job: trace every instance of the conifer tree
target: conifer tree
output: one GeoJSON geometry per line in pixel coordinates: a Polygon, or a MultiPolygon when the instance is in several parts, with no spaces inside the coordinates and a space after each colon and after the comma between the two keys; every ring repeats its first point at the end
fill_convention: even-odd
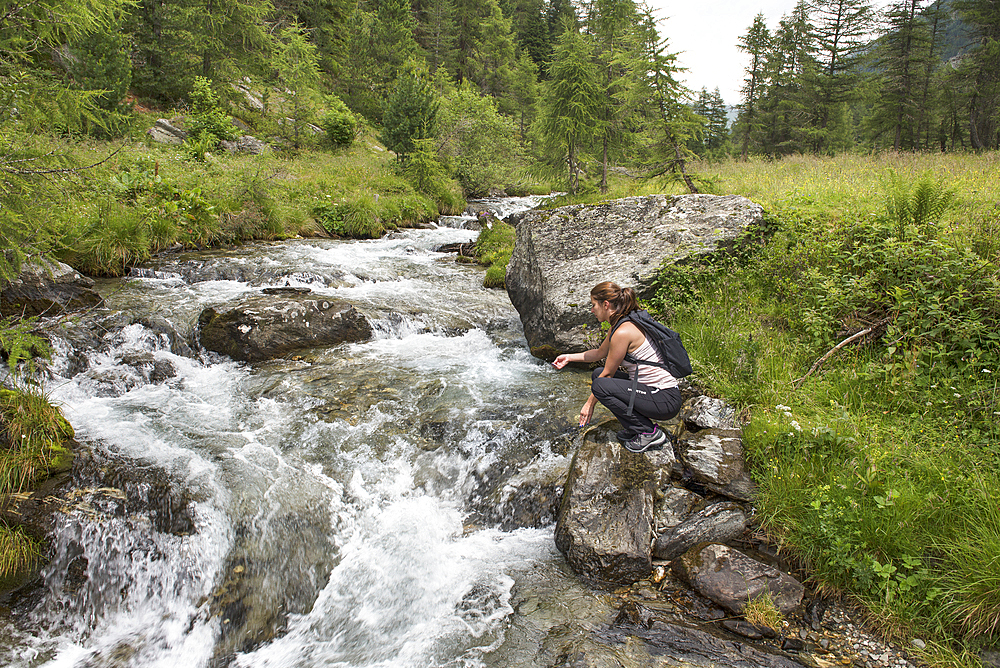
{"type": "Polygon", "coordinates": [[[876,137],[888,133],[891,137],[894,150],[918,148],[919,142],[918,115],[918,77],[926,68],[926,60],[931,57],[932,48],[930,32],[926,21],[920,14],[920,2],[916,0],[899,0],[888,7],[886,15],[887,22],[884,34],[877,43],[874,62],[878,70],[878,91],[869,122],[873,128],[876,137]]]}
{"type": "Polygon", "coordinates": [[[686,102],[691,93],[677,80],[676,75],[684,70],[676,64],[677,54],[667,51],[668,42],[659,35],[656,19],[648,8],[642,11],[638,27],[644,62],[645,77],[639,78],[630,96],[630,103],[638,106],[645,115],[647,126],[648,148],[648,159],[652,177],[670,175],[681,179],[690,192],[697,193],[698,189],[686,169],[686,163],[694,155],[687,146],[703,125],[703,120],[697,116],[686,102]]]}
{"type": "Polygon", "coordinates": [[[383,117],[383,127],[379,138],[387,148],[395,152],[400,162],[405,162],[407,157],[415,148],[415,142],[432,136],[439,104],[427,71],[420,63],[412,61],[406,65],[406,71],[397,78],[394,90],[386,102],[383,117]]]}
{"type": "Polygon", "coordinates": [[[811,36],[815,44],[816,69],[805,72],[813,117],[810,130],[811,149],[818,153],[845,148],[843,137],[847,129],[844,125],[845,104],[857,98],[861,75],[860,64],[872,25],[872,10],[867,0],[816,0],[812,17],[813,31],[811,36]]]}
{"type": "Polygon", "coordinates": [[[625,129],[630,109],[625,99],[627,92],[631,86],[630,79],[635,76],[637,40],[634,35],[634,28],[637,23],[638,12],[633,0],[596,0],[591,7],[588,24],[596,39],[596,59],[601,72],[600,116],[602,121],[601,144],[602,177],[600,187],[602,192],[607,192],[607,182],[609,155],[625,137],[625,129]]]}
{"type": "Polygon", "coordinates": [[[592,44],[589,36],[573,30],[566,30],[556,42],[542,103],[543,107],[540,120],[543,134],[549,143],[557,147],[568,168],[568,181],[571,192],[575,193],[579,186],[579,156],[586,143],[601,130],[599,75],[592,58],[592,44]]]}
{"type": "Polygon", "coordinates": [[[763,152],[772,156],[784,155],[805,150],[805,128],[809,121],[803,81],[808,73],[816,67],[811,37],[812,29],[805,0],[799,0],[792,12],[781,19],[772,39],[772,49],[767,57],[766,66],[767,87],[759,105],[761,134],[760,147],[763,152]]]}
{"type": "Polygon", "coordinates": [[[1000,148],[1000,7],[995,0],[956,0],[953,5],[966,23],[972,28],[975,44],[967,63],[963,63],[963,73],[969,87],[968,109],[970,145],[977,150],[1000,148]]]}
{"type": "Polygon", "coordinates": [[[318,96],[315,89],[320,77],[318,48],[309,41],[301,26],[294,24],[282,30],[275,62],[282,93],[279,97],[286,120],[284,127],[290,131],[293,145],[296,149],[301,148],[302,134],[307,124],[313,120],[316,101],[318,96]]]}
{"type": "Polygon", "coordinates": [[[759,124],[758,111],[760,100],[763,96],[766,83],[766,66],[767,54],[772,48],[772,38],[765,22],[763,14],[759,12],[745,35],[740,37],[738,48],[748,54],[750,61],[745,70],[747,75],[742,91],[740,122],[742,129],[742,142],[741,157],[745,162],[748,158],[751,136],[757,132],[759,124]]]}

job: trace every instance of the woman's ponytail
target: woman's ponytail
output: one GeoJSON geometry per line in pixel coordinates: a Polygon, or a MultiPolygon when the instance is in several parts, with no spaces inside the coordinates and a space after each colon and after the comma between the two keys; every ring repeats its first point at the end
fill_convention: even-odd
{"type": "Polygon", "coordinates": [[[613,282],[607,281],[595,285],[591,291],[590,295],[600,303],[609,302],[614,312],[610,319],[610,323],[613,329],[620,318],[639,308],[634,291],[630,288],[621,288],[613,282]]]}

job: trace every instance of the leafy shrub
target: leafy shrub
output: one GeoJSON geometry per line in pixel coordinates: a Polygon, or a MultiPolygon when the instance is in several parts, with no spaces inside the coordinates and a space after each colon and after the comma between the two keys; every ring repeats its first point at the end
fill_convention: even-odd
{"type": "Polygon", "coordinates": [[[211,83],[207,78],[199,76],[195,78],[194,84],[189,96],[192,108],[187,124],[189,135],[195,142],[203,140],[206,135],[214,138],[213,144],[223,140],[232,140],[236,138],[238,132],[211,87],[211,83]]]}
{"type": "Polygon", "coordinates": [[[486,195],[491,188],[503,188],[515,179],[512,167],[517,163],[519,155],[516,127],[513,120],[500,114],[493,100],[466,86],[443,98],[437,117],[437,125],[442,157],[453,166],[455,175],[467,195],[474,196],[486,195]]]}
{"type": "Polygon", "coordinates": [[[488,219],[481,229],[475,245],[475,252],[480,264],[488,268],[484,280],[484,287],[495,288],[505,288],[505,279],[506,269],[513,251],[516,235],[515,229],[509,224],[493,219],[488,219]]]}
{"type": "Polygon", "coordinates": [[[342,148],[351,145],[355,140],[358,130],[358,121],[348,107],[338,97],[330,95],[326,100],[327,109],[322,118],[320,124],[326,133],[327,140],[335,147],[342,148]]]}

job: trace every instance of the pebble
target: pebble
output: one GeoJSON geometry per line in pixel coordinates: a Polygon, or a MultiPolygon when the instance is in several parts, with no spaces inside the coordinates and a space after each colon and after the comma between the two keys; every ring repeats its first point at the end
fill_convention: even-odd
{"type": "Polygon", "coordinates": [[[918,638],[913,638],[912,643],[916,648],[921,649],[921,650],[926,648],[926,644],[923,640],[918,638]]]}

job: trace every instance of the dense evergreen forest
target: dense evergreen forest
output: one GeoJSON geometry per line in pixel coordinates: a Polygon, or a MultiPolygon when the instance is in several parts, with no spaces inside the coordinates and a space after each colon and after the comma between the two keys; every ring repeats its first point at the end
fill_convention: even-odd
{"type": "MultiPolygon", "coordinates": [[[[0,7],[0,120],[7,142],[0,159],[7,174],[26,170],[10,143],[11,132],[57,131],[112,137],[132,131],[137,107],[189,109],[198,105],[197,80],[207,80],[225,108],[258,132],[286,133],[298,149],[301,125],[349,111],[379,130],[381,140],[404,160],[417,151],[428,168],[446,168],[472,196],[515,181],[517,169],[546,165],[575,191],[582,185],[606,189],[608,168],[615,165],[654,175],[682,171],[685,160],[695,156],[829,154],[855,149],[936,150],[988,149],[1000,146],[1000,12],[988,0],[901,0],[878,12],[864,0],[802,0],[772,29],[760,14],[739,41],[748,63],[738,118],[729,128],[728,109],[717,90],[688,91],[680,84],[676,54],[670,53],[670,24],[658,22],[650,8],[629,0],[413,0],[184,0],[124,2],[120,0],[21,2],[3,0],[0,7]],[[260,117],[227,106],[243,95],[236,85],[262,90],[260,117]],[[292,119],[284,128],[265,127],[274,116],[292,119]]],[[[226,131],[207,127],[218,139],[226,131]]]]}

